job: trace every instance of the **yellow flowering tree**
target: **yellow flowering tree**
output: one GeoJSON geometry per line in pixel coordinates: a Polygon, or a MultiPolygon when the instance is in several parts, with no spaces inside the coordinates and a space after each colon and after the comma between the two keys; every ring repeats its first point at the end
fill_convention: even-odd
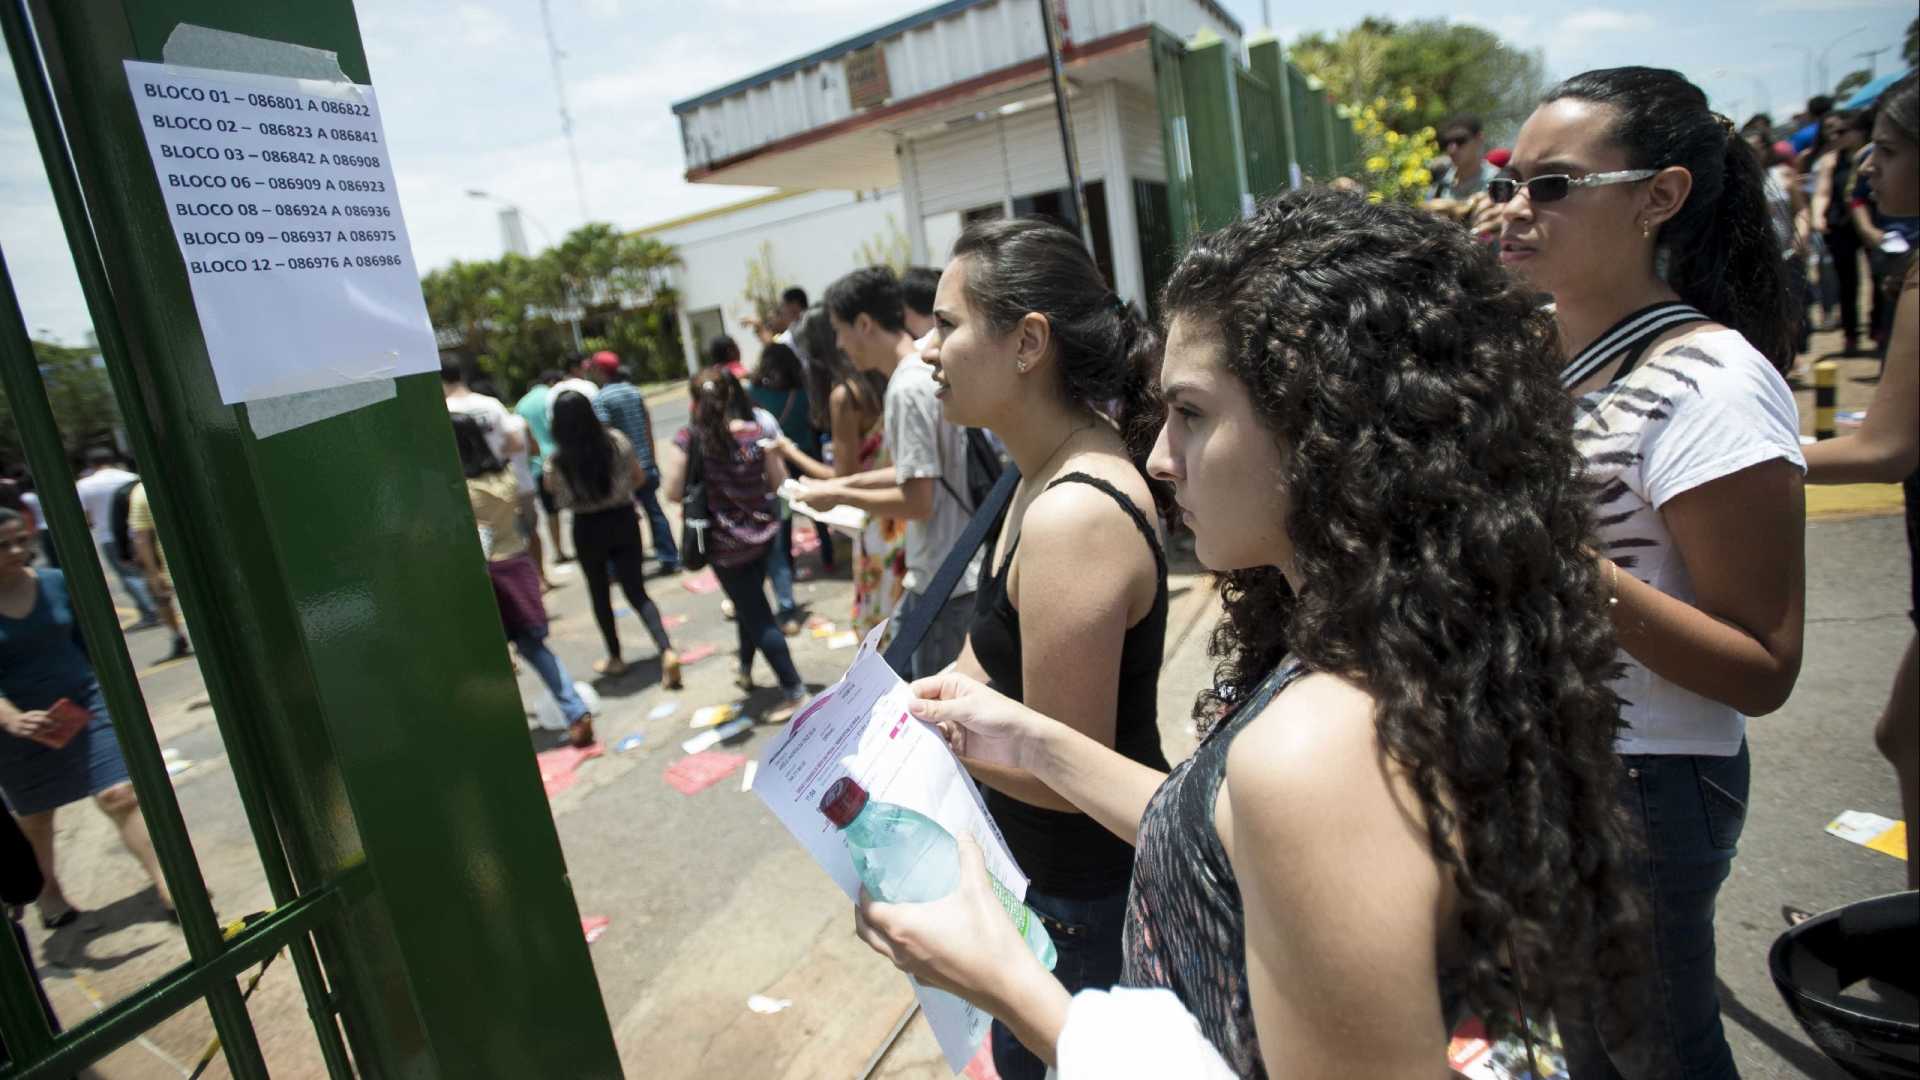
{"type": "Polygon", "coordinates": [[[1359,143],[1363,175],[1357,178],[1365,185],[1371,200],[1415,203],[1425,198],[1434,179],[1427,164],[1440,154],[1434,127],[1424,126],[1405,134],[1394,126],[1395,118],[1417,114],[1418,100],[1409,91],[1395,101],[1382,96],[1363,106],[1341,105],[1338,113],[1351,123],[1359,143]]]}

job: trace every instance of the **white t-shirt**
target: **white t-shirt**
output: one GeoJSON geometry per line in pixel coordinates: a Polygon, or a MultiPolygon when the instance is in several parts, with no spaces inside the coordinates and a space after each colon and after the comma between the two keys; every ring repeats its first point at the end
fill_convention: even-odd
{"type": "Polygon", "coordinates": [[[79,499],[86,514],[92,535],[98,545],[110,546],[113,540],[112,507],[114,496],[124,486],[139,479],[135,474],[118,468],[107,467],[82,477],[76,484],[79,499]]]}
{"type": "Polygon", "coordinates": [[[531,465],[531,449],[533,445],[533,437],[527,421],[516,413],[509,413],[505,429],[519,436],[521,449],[512,454],[508,462],[516,481],[517,493],[522,496],[535,494],[537,489],[531,465]]]}
{"type": "Polygon", "coordinates": [[[446,405],[450,414],[466,415],[476,421],[483,431],[489,448],[497,459],[505,462],[510,459],[505,450],[510,422],[515,417],[497,398],[470,392],[446,398],[446,405]]]}
{"type": "MultiPolygon", "coordinates": [[[[1722,330],[1693,336],[1644,359],[1625,378],[1581,397],[1574,434],[1587,459],[1589,476],[1600,484],[1596,508],[1598,548],[1625,572],[1688,604],[1696,600],[1693,584],[1659,510],[1668,500],[1712,481],[1768,461],[1786,459],[1804,472],[1796,405],[1786,382],[1738,332],[1722,330]]],[[[1696,694],[1656,675],[1622,650],[1623,674],[1614,684],[1628,726],[1617,744],[1621,754],[1729,756],[1739,752],[1747,719],[1733,707],[1696,694]]]]}
{"type": "Polygon", "coordinates": [[[570,377],[554,385],[547,398],[547,416],[550,427],[552,422],[554,405],[561,394],[568,391],[580,393],[591,403],[594,399],[599,388],[596,384],[589,380],[577,377],[570,377]]]}
{"type": "Polygon", "coordinates": [[[29,491],[21,494],[21,501],[24,508],[30,513],[33,527],[37,530],[43,531],[47,529],[40,501],[36,492],[29,491]]]}
{"type": "MultiPolygon", "coordinates": [[[[926,477],[934,480],[933,513],[929,519],[907,522],[905,588],[916,593],[927,587],[964,530],[974,508],[961,502],[967,492],[967,448],[965,430],[945,421],[930,366],[916,355],[901,359],[890,379],[884,397],[884,437],[892,455],[897,483],[926,477]]],[[[981,556],[978,551],[951,595],[964,596],[976,591],[981,556]]]]}

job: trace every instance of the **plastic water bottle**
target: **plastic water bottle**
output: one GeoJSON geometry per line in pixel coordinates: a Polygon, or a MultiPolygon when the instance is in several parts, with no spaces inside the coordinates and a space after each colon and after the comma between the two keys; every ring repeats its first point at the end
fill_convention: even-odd
{"type": "MultiPolygon", "coordinates": [[[[824,795],[818,809],[841,830],[862,883],[875,898],[892,903],[922,903],[946,897],[958,884],[959,865],[957,841],[940,824],[909,808],[870,799],[866,790],[849,776],[836,781],[824,795]]],[[[1057,962],[1056,947],[1037,916],[989,873],[991,888],[1030,948],[1049,971],[1057,962]]]]}

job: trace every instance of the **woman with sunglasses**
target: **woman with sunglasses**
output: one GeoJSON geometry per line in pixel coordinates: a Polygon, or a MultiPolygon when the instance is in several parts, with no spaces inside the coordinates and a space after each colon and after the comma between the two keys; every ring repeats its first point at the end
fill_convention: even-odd
{"type": "Polygon", "coordinates": [[[1750,776],[1745,719],[1779,709],[1794,687],[1800,664],[1804,586],[1804,470],[1795,404],[1781,374],[1793,357],[1793,327],[1785,275],[1759,163],[1726,119],[1709,111],[1703,92],[1673,71],[1622,67],[1579,74],[1553,90],[1522,127],[1511,166],[1515,178],[1497,181],[1490,195],[1504,206],[1500,258],[1535,287],[1552,295],[1562,343],[1571,359],[1561,378],[1576,401],[1575,430],[1597,501],[1596,566],[1605,581],[1621,654],[1621,800],[1645,836],[1646,850],[1636,869],[1651,899],[1654,960],[1635,1023],[1602,1026],[1569,1011],[1559,1017],[1574,1078],[1737,1076],[1720,1020],[1714,966],[1714,906],[1744,820],[1750,776]]]}
{"type": "Polygon", "coordinates": [[[957,991],[999,1018],[1064,1077],[1437,1077],[1451,1028],[1468,1009],[1504,1034],[1557,999],[1604,1000],[1637,937],[1623,818],[1615,804],[1613,649],[1602,569],[1582,550],[1593,524],[1561,390],[1538,358],[1554,348],[1551,318],[1460,228],[1414,209],[1313,188],[1272,199],[1254,217],[1197,239],[1165,287],[1167,334],[1160,389],[1171,411],[1148,460],[1153,476],[1171,485],[1201,562],[1221,575],[1225,614],[1212,642],[1220,664],[1194,711],[1205,735],[1195,753],[1168,775],[953,671],[915,683],[913,713],[942,727],[964,760],[1023,769],[1136,848],[1123,935],[1123,990],[1072,995],[1037,962],[994,899],[972,841],[962,841],[963,879],[951,896],[923,905],[861,902],[858,929],[871,946],[926,983],[957,991]]]}

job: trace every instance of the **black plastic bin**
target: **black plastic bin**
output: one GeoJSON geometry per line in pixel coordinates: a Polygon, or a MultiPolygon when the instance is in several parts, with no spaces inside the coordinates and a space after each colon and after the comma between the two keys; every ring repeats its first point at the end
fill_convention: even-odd
{"type": "Polygon", "coordinates": [[[1908,891],[1857,902],[1811,918],[1781,935],[1769,953],[1771,975],[1788,1006],[1818,1048],[1851,1075],[1866,1080],[1920,1079],[1920,892],[1908,891]]]}

